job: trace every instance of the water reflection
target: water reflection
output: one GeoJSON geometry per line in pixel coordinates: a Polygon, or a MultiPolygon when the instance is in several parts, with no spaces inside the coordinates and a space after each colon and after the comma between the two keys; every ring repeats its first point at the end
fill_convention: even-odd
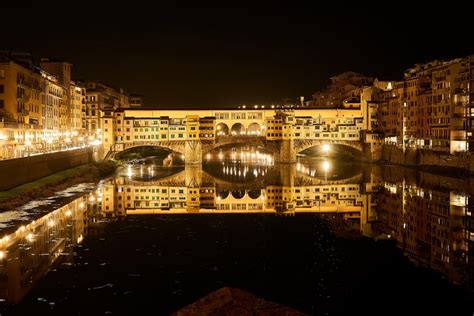
{"type": "Polygon", "coordinates": [[[231,153],[223,160],[211,161],[203,166],[169,167],[143,164],[123,167],[116,176],[100,184],[95,191],[76,199],[62,207],[4,236],[0,241],[0,260],[1,264],[0,293],[1,298],[12,303],[18,303],[37,280],[52,267],[73,264],[73,247],[82,242],[88,231],[89,224],[104,218],[119,219],[142,214],[157,214],[166,215],[195,213],[201,214],[265,213],[277,215],[294,216],[301,213],[311,213],[322,214],[331,223],[334,233],[344,236],[356,234],[380,240],[393,240],[415,263],[440,272],[450,281],[473,289],[473,261],[474,221],[472,215],[472,193],[465,185],[465,181],[418,173],[403,168],[345,163],[329,160],[301,160],[297,164],[279,165],[262,153],[253,165],[252,154],[244,152],[231,153]]]}
{"type": "Polygon", "coordinates": [[[465,192],[462,180],[447,187],[440,187],[441,177],[424,174],[422,184],[413,171],[392,167],[366,166],[323,160],[301,161],[297,164],[267,166],[262,172],[258,171],[260,181],[245,175],[248,167],[258,170],[261,165],[250,167],[237,161],[229,161],[223,166],[231,172],[221,172],[212,165],[201,167],[189,167],[171,176],[165,176],[152,182],[118,177],[104,184],[102,210],[109,217],[120,217],[139,214],[231,213],[268,213],[290,215],[301,213],[333,214],[329,221],[334,222],[335,232],[343,234],[356,229],[360,235],[377,239],[388,239],[396,241],[397,245],[417,264],[430,267],[442,273],[452,282],[472,287],[472,243],[474,239],[473,221],[469,193],[465,192]]]}
{"type": "Polygon", "coordinates": [[[0,297],[10,303],[18,303],[33,286],[52,266],[72,264],[74,246],[81,243],[86,234],[87,218],[86,197],[81,197],[40,218],[20,227],[15,231],[5,235],[0,241],[0,297]]]}
{"type": "Polygon", "coordinates": [[[271,153],[265,152],[264,148],[249,146],[244,146],[227,150],[220,149],[206,155],[206,163],[204,166],[205,171],[206,171],[213,176],[220,178],[227,178],[234,182],[256,180],[265,176],[269,170],[274,166],[274,159],[271,153]]]}

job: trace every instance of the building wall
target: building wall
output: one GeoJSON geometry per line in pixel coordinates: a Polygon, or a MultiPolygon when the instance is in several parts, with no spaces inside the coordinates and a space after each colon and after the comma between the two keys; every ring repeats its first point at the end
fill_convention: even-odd
{"type": "Polygon", "coordinates": [[[469,144],[473,142],[471,113],[474,106],[474,99],[470,90],[474,81],[473,68],[473,55],[448,61],[435,61],[413,67],[405,72],[405,79],[394,84],[392,90],[381,93],[378,114],[380,132],[384,133],[386,143],[417,148],[428,148],[433,150],[453,153],[458,152],[474,151],[474,147],[469,144]]]}

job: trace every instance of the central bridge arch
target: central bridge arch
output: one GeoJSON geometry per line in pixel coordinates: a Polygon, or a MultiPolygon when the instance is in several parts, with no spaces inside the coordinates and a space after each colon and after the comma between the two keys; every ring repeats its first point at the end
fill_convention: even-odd
{"type": "Polygon", "coordinates": [[[336,140],[311,139],[298,139],[294,141],[294,148],[296,153],[300,153],[310,148],[320,146],[324,146],[325,144],[339,146],[348,147],[362,154],[363,150],[362,144],[358,141],[336,140]]]}
{"type": "Polygon", "coordinates": [[[203,143],[203,155],[215,149],[226,146],[233,145],[238,145],[261,146],[266,146],[266,141],[264,136],[224,136],[220,137],[216,137],[215,142],[203,143]]]}

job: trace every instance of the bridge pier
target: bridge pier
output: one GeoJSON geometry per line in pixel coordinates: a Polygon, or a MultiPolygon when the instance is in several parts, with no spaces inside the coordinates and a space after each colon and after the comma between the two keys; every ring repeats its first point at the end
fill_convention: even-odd
{"type": "Polygon", "coordinates": [[[296,168],[296,164],[285,164],[279,166],[279,170],[280,180],[281,184],[286,187],[293,187],[295,183],[295,179],[297,174],[296,168]]]}
{"type": "Polygon", "coordinates": [[[203,154],[201,141],[197,140],[187,140],[185,143],[185,148],[184,152],[185,158],[185,164],[202,164],[202,154],[203,154]]]}
{"type": "Polygon", "coordinates": [[[368,162],[375,162],[381,159],[382,157],[382,146],[381,144],[369,143],[363,143],[362,157],[363,161],[368,162]]]}
{"type": "Polygon", "coordinates": [[[296,156],[297,153],[294,144],[294,140],[292,139],[287,139],[278,142],[276,148],[275,157],[275,161],[281,163],[294,163],[297,161],[296,156]]]}
{"type": "Polygon", "coordinates": [[[185,168],[185,184],[187,188],[200,188],[202,184],[202,165],[198,164],[193,164],[195,165],[186,165],[185,168]]]}

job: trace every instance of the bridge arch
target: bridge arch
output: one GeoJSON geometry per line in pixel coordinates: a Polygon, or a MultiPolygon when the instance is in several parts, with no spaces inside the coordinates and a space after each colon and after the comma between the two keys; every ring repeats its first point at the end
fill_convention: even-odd
{"type": "Polygon", "coordinates": [[[231,136],[235,136],[246,135],[246,130],[243,124],[241,123],[236,123],[232,125],[230,133],[231,136]]]}
{"type": "Polygon", "coordinates": [[[260,198],[261,194],[261,190],[255,189],[253,190],[248,190],[247,195],[248,193],[248,196],[252,199],[256,199],[260,198]]]}
{"type": "Polygon", "coordinates": [[[229,190],[225,190],[219,189],[220,190],[216,190],[216,197],[219,199],[225,199],[229,196],[230,192],[229,190]]]}
{"type": "Polygon", "coordinates": [[[262,128],[260,124],[255,122],[250,124],[249,125],[247,129],[247,135],[255,136],[259,136],[262,135],[262,128]]]}
{"type": "Polygon", "coordinates": [[[184,146],[180,146],[175,144],[172,144],[168,146],[165,144],[156,144],[134,143],[130,143],[114,151],[110,158],[117,159],[121,159],[126,154],[132,151],[137,151],[138,149],[142,149],[142,151],[147,151],[160,150],[164,153],[170,154],[174,153],[176,154],[183,155],[184,151],[184,146]]]}
{"type": "Polygon", "coordinates": [[[246,194],[245,190],[233,190],[231,193],[234,198],[237,199],[242,199],[245,195],[246,194]]]}
{"type": "Polygon", "coordinates": [[[347,152],[358,155],[362,154],[363,149],[362,144],[358,141],[334,140],[296,140],[294,145],[296,153],[300,154],[304,152],[313,151],[312,153],[319,155],[329,156],[337,152],[342,153],[347,152]],[[345,151],[342,150],[345,149],[345,151]]]}
{"type": "Polygon", "coordinates": [[[230,131],[228,125],[224,123],[218,123],[216,126],[216,136],[229,136],[230,131]]]}

